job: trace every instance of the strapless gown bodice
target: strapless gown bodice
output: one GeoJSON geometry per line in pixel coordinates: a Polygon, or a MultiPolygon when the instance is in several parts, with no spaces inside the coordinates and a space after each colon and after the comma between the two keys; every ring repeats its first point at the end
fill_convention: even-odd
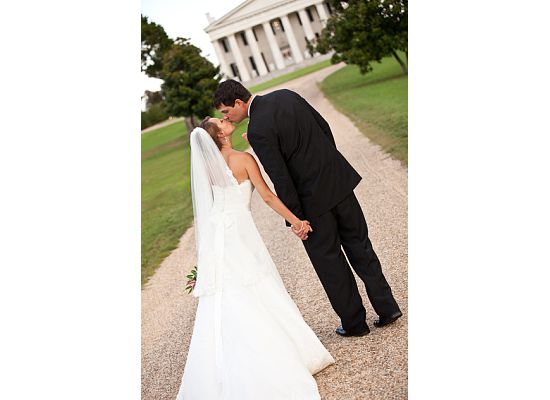
{"type": "Polygon", "coordinates": [[[217,212],[225,212],[241,210],[251,211],[251,200],[254,187],[249,179],[244,181],[228,187],[213,186],[213,209],[217,212]]]}

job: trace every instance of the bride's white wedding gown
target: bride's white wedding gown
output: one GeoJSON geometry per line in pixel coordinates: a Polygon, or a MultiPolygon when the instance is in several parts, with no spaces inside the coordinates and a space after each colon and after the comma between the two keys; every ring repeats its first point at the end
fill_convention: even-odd
{"type": "Polygon", "coordinates": [[[177,400],[306,400],[320,399],[316,382],[312,375],[334,363],[333,358],[304,320],[299,310],[290,297],[253,221],[250,209],[250,202],[254,187],[248,179],[238,184],[228,167],[227,171],[234,183],[231,187],[225,188],[214,186],[214,208],[211,220],[212,230],[208,236],[213,256],[218,258],[214,282],[200,295],[190,347],[177,400]]]}

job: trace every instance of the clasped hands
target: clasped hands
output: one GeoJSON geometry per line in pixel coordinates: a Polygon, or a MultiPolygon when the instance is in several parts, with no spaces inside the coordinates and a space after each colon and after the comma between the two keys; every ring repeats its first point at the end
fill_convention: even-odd
{"type": "Polygon", "coordinates": [[[308,236],[309,233],[313,231],[313,230],[309,221],[305,220],[304,220],[292,225],[291,228],[292,232],[302,240],[307,240],[308,236]]]}

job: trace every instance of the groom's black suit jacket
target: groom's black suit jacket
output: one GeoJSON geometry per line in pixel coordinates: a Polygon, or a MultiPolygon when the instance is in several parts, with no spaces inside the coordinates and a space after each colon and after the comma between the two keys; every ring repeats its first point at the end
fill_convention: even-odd
{"type": "Polygon", "coordinates": [[[281,89],[262,96],[256,96],[251,103],[247,138],[274,185],[277,195],[290,210],[299,218],[306,219],[323,214],[347,197],[360,182],[361,177],[337,149],[330,127],[323,117],[304,99],[293,91],[281,89]]]}

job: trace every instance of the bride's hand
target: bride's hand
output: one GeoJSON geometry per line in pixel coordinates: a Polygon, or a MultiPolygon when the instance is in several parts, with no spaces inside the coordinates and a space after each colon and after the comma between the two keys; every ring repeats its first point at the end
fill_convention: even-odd
{"type": "Polygon", "coordinates": [[[292,229],[293,233],[297,235],[301,240],[306,240],[308,237],[309,232],[312,232],[313,230],[309,221],[305,220],[301,221],[292,225],[292,229]]]}

